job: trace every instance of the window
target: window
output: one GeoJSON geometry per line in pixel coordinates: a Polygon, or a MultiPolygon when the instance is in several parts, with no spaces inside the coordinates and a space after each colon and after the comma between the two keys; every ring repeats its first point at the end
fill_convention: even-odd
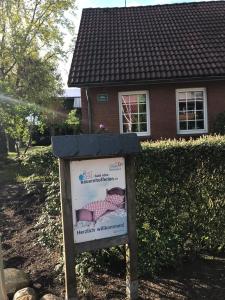
{"type": "Polygon", "coordinates": [[[207,126],[207,109],[206,92],[205,88],[192,88],[188,89],[180,89],[176,91],[176,96],[177,118],[177,131],[179,134],[202,133],[206,133],[208,129],[207,126]]]}
{"type": "Polygon", "coordinates": [[[120,123],[120,133],[126,133],[133,132],[140,136],[150,135],[150,123],[149,102],[149,98],[148,91],[136,91],[132,92],[123,92],[119,93],[119,101],[120,123]]]}
{"type": "Polygon", "coordinates": [[[76,108],[81,108],[81,97],[74,97],[74,103],[73,107],[76,108]]]}

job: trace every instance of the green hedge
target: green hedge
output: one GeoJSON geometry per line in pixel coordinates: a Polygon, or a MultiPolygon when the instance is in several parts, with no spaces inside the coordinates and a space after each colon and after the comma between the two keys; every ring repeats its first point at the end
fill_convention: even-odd
{"type": "Polygon", "coordinates": [[[202,251],[209,251],[218,252],[224,250],[225,242],[225,138],[218,136],[208,137],[187,141],[168,140],[152,143],[146,142],[141,145],[143,150],[137,161],[137,169],[138,171],[136,183],[137,189],[137,215],[139,246],[139,263],[141,272],[149,272],[153,274],[166,267],[174,266],[181,261],[183,257],[194,256],[202,251]]]}
{"type": "MultiPolygon", "coordinates": [[[[193,257],[203,251],[209,251],[214,253],[223,252],[225,248],[225,137],[211,136],[195,140],[185,141],[170,141],[148,142],[142,143],[142,152],[137,158],[137,175],[136,179],[137,193],[137,216],[139,251],[139,261],[140,273],[150,273],[154,275],[164,268],[175,266],[182,262],[182,258],[193,257]]],[[[38,151],[33,151],[24,159],[24,163],[35,176],[45,177],[46,187],[46,200],[42,216],[39,221],[42,226],[40,241],[49,247],[60,244],[61,230],[57,160],[53,156],[49,147],[38,151]]],[[[88,262],[95,261],[94,266],[106,258],[106,250],[93,254],[93,259],[88,259],[88,262]]],[[[118,251],[110,250],[107,254],[107,265],[109,260],[115,264],[115,259],[118,255],[118,251]]],[[[82,261],[85,267],[85,259],[82,261]]]]}

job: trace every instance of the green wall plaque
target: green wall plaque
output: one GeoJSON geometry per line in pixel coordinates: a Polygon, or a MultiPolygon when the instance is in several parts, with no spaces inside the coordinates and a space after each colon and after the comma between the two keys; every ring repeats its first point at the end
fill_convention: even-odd
{"type": "Polygon", "coordinates": [[[97,97],[97,101],[100,102],[108,102],[108,94],[98,94],[97,97]]]}

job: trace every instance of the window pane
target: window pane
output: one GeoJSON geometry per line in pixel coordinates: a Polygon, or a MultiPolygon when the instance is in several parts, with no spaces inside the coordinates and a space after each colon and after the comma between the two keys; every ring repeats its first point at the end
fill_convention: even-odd
{"type": "Polygon", "coordinates": [[[194,130],[195,128],[195,121],[189,121],[188,124],[188,130],[194,130]]]}
{"type": "Polygon", "coordinates": [[[134,123],[138,123],[138,114],[131,114],[131,122],[134,123]]]}
{"type": "Polygon", "coordinates": [[[188,101],[187,105],[187,109],[190,110],[194,110],[195,108],[195,102],[193,101],[188,101]]]}
{"type": "Polygon", "coordinates": [[[147,132],[147,123],[141,123],[140,126],[140,132],[147,132]]]}
{"type": "Polygon", "coordinates": [[[147,122],[147,115],[145,114],[140,114],[139,117],[139,121],[140,123],[147,122]]]}
{"type": "Polygon", "coordinates": [[[129,122],[129,120],[128,115],[124,115],[123,113],[123,118],[122,122],[125,123],[129,122]]]}
{"type": "Polygon", "coordinates": [[[196,110],[203,110],[203,102],[201,101],[196,101],[196,110]]]}
{"type": "Polygon", "coordinates": [[[123,123],[130,123],[131,121],[131,114],[127,113],[128,114],[123,114],[123,123]]]}
{"type": "Polygon", "coordinates": [[[142,113],[146,113],[146,104],[140,104],[139,107],[139,112],[142,113]]]}
{"type": "Polygon", "coordinates": [[[195,120],[195,112],[193,111],[189,111],[187,114],[187,119],[190,120],[195,120]]]}
{"type": "Polygon", "coordinates": [[[196,114],[196,119],[199,120],[197,119],[202,120],[204,119],[204,115],[203,111],[197,111],[196,114]]]}
{"type": "Polygon", "coordinates": [[[186,93],[184,92],[179,92],[179,97],[178,95],[179,99],[180,100],[186,100],[186,93]]]}
{"type": "Polygon", "coordinates": [[[138,98],[140,105],[142,103],[146,103],[146,96],[144,93],[143,95],[139,95],[138,98]]]}
{"type": "Polygon", "coordinates": [[[187,122],[182,122],[181,120],[180,125],[180,130],[187,130],[187,122]]]}
{"type": "Polygon", "coordinates": [[[179,110],[182,111],[186,110],[186,102],[179,102],[179,110]]]}
{"type": "Polygon", "coordinates": [[[196,100],[203,100],[203,92],[201,91],[196,91],[196,100]]]}
{"type": "Polygon", "coordinates": [[[132,96],[124,95],[126,96],[122,96],[122,108],[125,113],[130,112],[128,113],[133,113],[138,112],[138,108],[137,97],[136,95],[130,95],[132,96]]]}
{"type": "Polygon", "coordinates": [[[179,115],[179,120],[186,120],[187,118],[186,112],[180,112],[179,115]]]}
{"type": "Polygon", "coordinates": [[[197,129],[204,129],[204,121],[198,121],[196,122],[197,124],[197,129]]]}
{"type": "Polygon", "coordinates": [[[127,95],[123,95],[122,98],[122,104],[129,104],[129,96],[127,95]]]}
{"type": "Polygon", "coordinates": [[[127,113],[138,113],[138,108],[137,104],[131,104],[127,105],[123,105],[122,110],[123,108],[123,112],[126,114],[127,113]]]}
{"type": "Polygon", "coordinates": [[[136,95],[131,95],[130,98],[130,102],[131,112],[133,113],[137,113],[138,111],[138,96],[136,95]]]}
{"type": "Polygon", "coordinates": [[[138,123],[138,114],[123,114],[123,123],[129,123],[127,124],[132,123],[138,123]]]}
{"type": "Polygon", "coordinates": [[[139,132],[139,125],[137,124],[132,124],[132,132],[139,132]]]}
{"type": "Polygon", "coordinates": [[[187,100],[195,100],[195,92],[187,92],[187,100]]]}

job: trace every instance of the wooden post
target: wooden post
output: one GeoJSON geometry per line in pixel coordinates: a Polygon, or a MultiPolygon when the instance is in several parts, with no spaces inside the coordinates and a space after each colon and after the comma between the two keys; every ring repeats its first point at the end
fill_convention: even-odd
{"type": "Polygon", "coordinates": [[[137,250],[137,243],[136,220],[136,201],[135,178],[135,158],[129,155],[126,159],[126,176],[127,198],[128,224],[128,238],[129,242],[126,246],[126,289],[127,299],[134,300],[138,298],[138,273],[137,250]]]}
{"type": "Polygon", "coordinates": [[[3,259],[1,243],[1,234],[0,237],[0,299],[3,300],[8,300],[8,298],[6,292],[4,276],[3,263],[3,259]]]}
{"type": "Polygon", "coordinates": [[[76,285],[75,262],[75,251],[73,233],[72,207],[71,194],[70,166],[70,161],[68,160],[59,159],[60,184],[61,209],[62,209],[63,234],[64,250],[65,276],[66,300],[78,300],[76,285]]]}

